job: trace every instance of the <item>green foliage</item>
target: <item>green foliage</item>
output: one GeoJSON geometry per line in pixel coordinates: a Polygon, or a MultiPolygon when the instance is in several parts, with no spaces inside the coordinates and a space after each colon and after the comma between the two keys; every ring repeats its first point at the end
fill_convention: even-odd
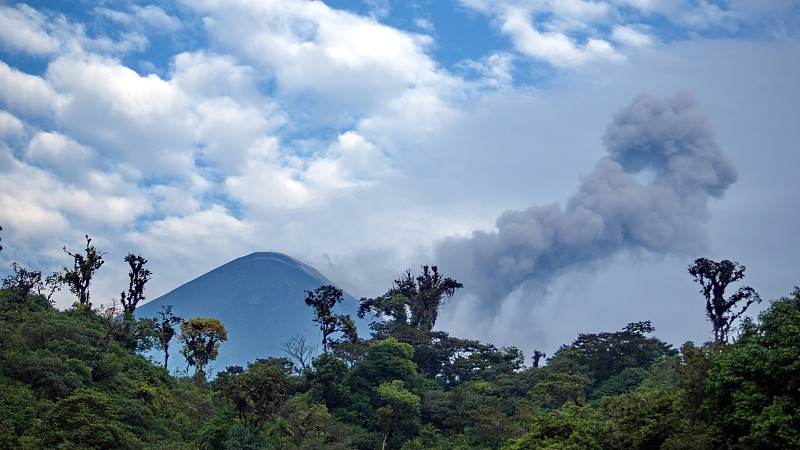
{"type": "Polygon", "coordinates": [[[127,316],[131,316],[134,312],[139,302],[145,299],[144,292],[145,285],[152,275],[149,269],[144,268],[144,264],[148,261],[141,256],[130,253],[123,259],[130,265],[129,278],[129,285],[126,293],[124,290],[120,295],[120,300],[123,307],[123,313],[127,316]]]}
{"type": "Polygon", "coordinates": [[[403,380],[393,380],[379,385],[377,391],[382,406],[378,408],[377,415],[383,434],[383,443],[382,448],[399,448],[399,444],[418,433],[420,408],[420,397],[405,389],[403,380]]]}
{"type": "Polygon", "coordinates": [[[30,271],[15,262],[11,264],[13,273],[5,278],[2,283],[2,288],[8,290],[19,301],[23,301],[31,294],[42,296],[47,293],[46,298],[48,302],[55,291],[60,290],[61,280],[60,274],[56,272],[51,275],[44,277],[40,271],[30,271]]]}
{"type": "Polygon", "coordinates": [[[43,296],[30,294],[25,298],[18,298],[10,289],[0,290],[0,328],[6,332],[0,346],[0,448],[191,448],[197,431],[213,412],[213,407],[203,397],[210,398],[210,393],[186,396],[185,382],[172,379],[166,372],[128,350],[120,335],[109,333],[107,318],[98,315],[93,311],[60,312],[52,308],[43,296]]]}
{"type": "Polygon", "coordinates": [[[365,356],[351,371],[350,384],[354,387],[370,390],[387,381],[400,380],[408,383],[413,386],[418,385],[420,379],[417,373],[416,365],[412,360],[415,351],[411,345],[399,342],[394,337],[373,342],[369,347],[365,356]]]}
{"type": "Polygon", "coordinates": [[[568,404],[564,408],[547,412],[532,417],[528,431],[518,438],[511,439],[508,446],[503,448],[507,450],[581,450],[602,449],[603,436],[608,432],[607,426],[599,412],[588,406],[580,406],[573,404],[568,404]]]}
{"type": "Polygon", "coordinates": [[[704,401],[706,393],[706,388],[705,384],[708,372],[712,364],[714,352],[708,347],[697,347],[691,342],[686,342],[681,348],[681,363],[677,368],[677,382],[685,401],[684,410],[684,414],[687,414],[691,420],[696,422],[701,419],[701,407],[704,401]]]}
{"type": "Polygon", "coordinates": [[[226,371],[220,373],[214,383],[216,389],[234,408],[241,423],[245,426],[252,426],[254,430],[259,430],[287,400],[293,392],[294,383],[291,377],[292,367],[288,360],[283,358],[260,359],[253,363],[249,364],[246,371],[238,366],[229,367],[226,371]]]}
{"type": "Polygon", "coordinates": [[[791,297],[779,299],[760,315],[758,324],[747,320],[743,328],[743,334],[735,344],[721,352],[714,360],[706,380],[706,395],[703,409],[715,425],[719,426],[730,447],[746,449],[800,448],[800,289],[796,288],[791,297]]]}
{"type": "MultiPolygon", "coordinates": [[[[585,374],[594,386],[600,386],[607,380],[623,373],[626,369],[637,368],[647,369],[661,358],[677,353],[669,345],[655,338],[647,337],[646,334],[652,333],[654,329],[649,321],[628,324],[622,331],[612,333],[582,334],[569,346],[562,346],[550,360],[548,364],[548,371],[562,371],[585,374]]],[[[634,372],[628,372],[625,376],[629,383],[634,372]]],[[[622,380],[616,379],[618,385],[622,380]]]]}
{"type": "Polygon", "coordinates": [[[217,357],[221,343],[227,340],[227,331],[222,323],[218,319],[208,318],[196,317],[180,323],[181,333],[178,338],[180,342],[184,343],[181,353],[186,359],[188,364],[195,367],[195,374],[204,375],[204,369],[206,365],[217,357]]]}
{"type": "Polygon", "coordinates": [[[603,439],[605,443],[604,448],[649,450],[660,448],[668,438],[677,432],[683,426],[684,418],[681,414],[680,401],[676,391],[647,390],[628,392],[618,396],[611,396],[604,398],[601,408],[608,420],[608,427],[603,439]]]}
{"type": "Polygon", "coordinates": [[[444,301],[452,297],[458,289],[463,288],[462,284],[448,277],[443,277],[438,271],[438,267],[423,265],[421,275],[413,277],[410,271],[394,281],[394,286],[383,296],[371,299],[362,298],[358,316],[363,317],[368,313],[378,316],[390,316],[391,321],[387,329],[381,321],[374,324],[375,331],[390,330],[392,326],[406,326],[429,332],[432,330],[444,301]]]}
{"type": "Polygon", "coordinates": [[[19,381],[3,378],[0,382],[0,448],[20,448],[20,436],[34,425],[37,416],[36,399],[34,393],[26,384],[19,381]]]}
{"type": "Polygon", "coordinates": [[[314,291],[306,291],[306,295],[305,303],[313,308],[315,312],[315,316],[314,320],[319,326],[322,337],[322,346],[324,354],[328,352],[328,341],[331,334],[338,332],[342,332],[347,339],[352,342],[358,340],[357,330],[355,324],[349,315],[333,315],[332,308],[343,300],[343,293],[341,289],[331,285],[326,285],[318,288],[314,291]]]}
{"type": "Polygon", "coordinates": [[[528,394],[529,398],[538,409],[547,410],[558,408],[568,403],[580,405],[584,405],[587,399],[590,383],[590,379],[585,375],[581,373],[574,373],[555,371],[549,371],[545,379],[535,385],[528,394]]]}
{"type": "Polygon", "coordinates": [[[330,408],[335,408],[343,405],[346,401],[350,392],[349,387],[346,382],[348,372],[348,368],[345,362],[331,354],[322,354],[313,360],[313,370],[308,373],[308,380],[311,386],[309,393],[312,399],[326,405],[330,408]]]}
{"type": "Polygon", "coordinates": [[[78,304],[81,310],[88,312],[91,308],[90,295],[89,288],[95,272],[104,264],[103,253],[98,252],[95,247],[91,245],[91,239],[86,235],[86,243],[85,254],[77,253],[72,253],[63,248],[63,251],[73,258],[73,268],[64,267],[63,274],[60,279],[70,290],[74,294],[78,297],[78,304]]]}
{"type": "Polygon", "coordinates": [[[72,395],[57,402],[50,411],[45,414],[40,425],[36,427],[36,434],[45,448],[79,448],[103,450],[112,448],[116,449],[139,448],[141,444],[137,442],[136,438],[119,419],[119,411],[109,396],[101,392],[86,389],[77,391],[72,395]]]}
{"type": "Polygon", "coordinates": [[[164,363],[163,367],[168,370],[169,348],[170,342],[176,333],[175,326],[182,322],[183,318],[172,313],[172,305],[163,305],[162,310],[157,313],[157,317],[153,319],[153,333],[156,340],[156,345],[164,351],[164,363]]]}
{"type": "Polygon", "coordinates": [[[271,435],[270,440],[272,447],[289,450],[314,450],[319,449],[342,450],[352,448],[349,426],[337,421],[325,405],[316,403],[309,403],[304,396],[296,396],[282,406],[280,413],[280,417],[276,422],[275,432],[271,435]]]}

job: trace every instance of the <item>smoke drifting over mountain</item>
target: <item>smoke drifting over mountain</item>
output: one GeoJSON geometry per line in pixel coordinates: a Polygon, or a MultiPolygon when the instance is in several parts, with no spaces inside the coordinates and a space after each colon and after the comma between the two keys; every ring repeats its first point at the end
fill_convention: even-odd
{"type": "Polygon", "coordinates": [[[737,177],[733,164],[724,156],[715,139],[712,127],[704,112],[690,93],[680,93],[671,98],[661,99],[647,95],[637,96],[631,104],[616,113],[603,138],[608,155],[597,162],[592,171],[582,179],[578,190],[568,200],[564,208],[557,204],[530,207],[522,211],[507,210],[496,220],[496,231],[476,231],[469,237],[447,239],[436,246],[436,261],[465,285],[465,290],[476,298],[477,313],[496,316],[504,300],[517,289],[544,291],[557,274],[582,265],[594,263],[625,249],[641,249],[661,254],[690,252],[705,249],[709,239],[704,227],[710,216],[707,206],[710,197],[721,197],[737,177]]]}

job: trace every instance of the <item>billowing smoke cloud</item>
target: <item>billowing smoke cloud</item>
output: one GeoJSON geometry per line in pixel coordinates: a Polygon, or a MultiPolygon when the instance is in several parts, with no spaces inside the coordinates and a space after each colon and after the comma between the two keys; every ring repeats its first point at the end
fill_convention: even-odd
{"type": "Polygon", "coordinates": [[[592,171],[582,179],[578,191],[569,198],[564,208],[557,204],[530,207],[522,211],[506,211],[496,220],[496,230],[489,232],[475,231],[470,237],[446,239],[436,247],[436,262],[465,284],[465,289],[476,298],[477,313],[496,315],[504,299],[518,288],[546,290],[549,283],[561,272],[597,262],[622,250],[641,249],[661,254],[694,252],[707,248],[709,238],[703,226],[710,218],[707,206],[710,197],[720,197],[737,178],[734,166],[721,152],[708,119],[691,94],[680,93],[671,98],[661,99],[643,94],[615,115],[602,140],[609,155],[598,161],[592,171]]]}

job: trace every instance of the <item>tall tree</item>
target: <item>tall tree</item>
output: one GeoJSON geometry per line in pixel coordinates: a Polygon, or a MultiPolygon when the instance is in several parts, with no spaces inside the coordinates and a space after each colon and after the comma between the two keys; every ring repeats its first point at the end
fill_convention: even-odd
{"type": "Polygon", "coordinates": [[[169,347],[170,343],[176,332],[174,326],[180,324],[183,320],[183,318],[172,313],[172,305],[162,305],[162,310],[157,312],[157,316],[154,320],[154,328],[157,344],[164,352],[164,368],[168,370],[169,347]]]}
{"type": "Polygon", "coordinates": [[[716,262],[706,258],[699,258],[688,268],[689,272],[702,287],[701,291],[706,299],[706,314],[712,325],[715,343],[723,343],[727,342],[732,324],[745,312],[750,305],[762,301],[754,289],[748,286],[741,287],[726,299],[725,292],[729,285],[744,278],[745,267],[737,262],[726,260],[716,262]],[[738,304],[742,304],[738,312],[734,309],[738,304]]]}
{"type": "Polygon", "coordinates": [[[185,344],[181,352],[187,360],[188,366],[195,366],[195,374],[205,374],[205,367],[218,356],[218,351],[222,342],[227,341],[227,332],[223,324],[218,319],[208,318],[196,317],[180,323],[181,334],[178,339],[185,344]]]}
{"type": "Polygon", "coordinates": [[[78,296],[79,305],[87,312],[91,309],[89,287],[94,274],[104,263],[103,257],[104,253],[98,252],[96,248],[91,245],[91,239],[86,235],[86,243],[85,254],[69,252],[64,246],[63,251],[73,258],[73,268],[64,267],[64,272],[62,276],[62,280],[69,288],[72,293],[78,296]]]}
{"type": "Polygon", "coordinates": [[[123,313],[127,316],[132,316],[139,302],[145,299],[144,292],[145,285],[152,275],[149,269],[143,267],[148,261],[141,256],[130,253],[123,259],[130,265],[129,278],[129,286],[127,292],[121,292],[121,303],[123,307],[123,313]]]}
{"type": "Polygon", "coordinates": [[[425,332],[430,332],[433,328],[438,317],[438,312],[443,305],[444,301],[452,297],[458,289],[463,288],[461,283],[451,278],[442,276],[438,271],[438,266],[422,265],[422,274],[414,277],[409,270],[402,276],[394,281],[394,285],[385,295],[372,299],[362,298],[359,310],[359,317],[363,317],[367,312],[377,316],[390,316],[396,325],[406,325],[425,332]]]}
{"type": "Polygon", "coordinates": [[[335,332],[343,332],[348,339],[353,340],[357,339],[357,331],[354,323],[349,315],[333,315],[332,308],[343,300],[343,293],[341,289],[331,285],[326,285],[320,287],[313,291],[306,291],[307,296],[304,303],[314,308],[315,314],[314,322],[318,323],[322,337],[322,345],[324,354],[328,352],[328,337],[335,332]]]}

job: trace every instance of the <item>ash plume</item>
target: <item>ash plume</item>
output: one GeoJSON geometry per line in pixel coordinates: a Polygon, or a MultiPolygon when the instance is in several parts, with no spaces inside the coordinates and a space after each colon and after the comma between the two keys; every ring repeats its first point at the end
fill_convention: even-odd
{"type": "Polygon", "coordinates": [[[592,171],[584,177],[563,208],[557,204],[530,207],[522,211],[508,210],[496,220],[496,229],[490,232],[476,231],[469,237],[445,239],[436,246],[435,255],[436,262],[465,285],[465,291],[475,297],[476,313],[496,316],[504,300],[519,287],[545,292],[549,284],[557,274],[576,267],[598,262],[622,250],[644,250],[661,254],[694,252],[707,248],[709,238],[703,226],[711,218],[707,206],[710,197],[721,197],[737,177],[733,164],[725,157],[716,141],[712,127],[705,113],[691,94],[682,92],[666,100],[643,94],[615,114],[602,139],[609,155],[598,161],[592,171]]]}

